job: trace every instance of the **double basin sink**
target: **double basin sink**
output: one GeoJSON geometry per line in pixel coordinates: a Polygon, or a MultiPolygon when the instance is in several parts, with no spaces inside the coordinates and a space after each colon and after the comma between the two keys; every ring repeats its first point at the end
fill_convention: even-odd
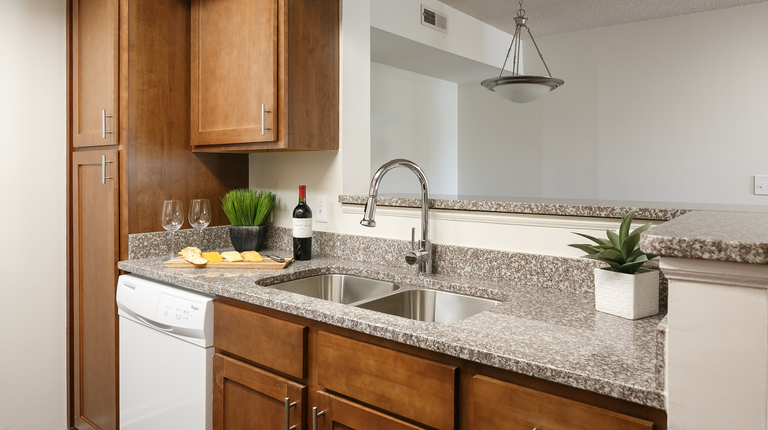
{"type": "Polygon", "coordinates": [[[461,320],[494,307],[501,302],[495,300],[421,288],[389,282],[342,274],[328,274],[309,277],[272,285],[269,287],[307,296],[420,321],[431,322],[452,322],[461,320]]]}

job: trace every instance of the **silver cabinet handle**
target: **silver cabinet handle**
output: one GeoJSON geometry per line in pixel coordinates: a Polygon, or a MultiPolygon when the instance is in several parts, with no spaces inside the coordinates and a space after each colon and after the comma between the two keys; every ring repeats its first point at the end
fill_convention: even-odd
{"type": "Polygon", "coordinates": [[[264,136],[267,130],[271,130],[271,128],[269,128],[265,127],[265,114],[267,113],[271,113],[271,111],[270,110],[266,110],[265,105],[266,104],[261,104],[261,125],[262,123],[261,131],[261,135],[264,136]]]}
{"type": "Polygon", "coordinates": [[[312,410],[312,430],[318,430],[318,418],[319,416],[323,416],[325,413],[325,411],[321,411],[319,412],[317,411],[317,407],[313,407],[312,410]]]}
{"type": "Polygon", "coordinates": [[[112,118],[112,115],[108,115],[106,114],[106,110],[102,110],[102,139],[106,139],[106,135],[108,134],[112,134],[113,132],[106,129],[106,118],[112,118]]]}
{"type": "Polygon", "coordinates": [[[285,408],[285,430],[294,430],[298,427],[296,425],[292,426],[290,426],[290,408],[296,406],[298,402],[292,402],[291,403],[290,398],[286,397],[284,400],[285,408]]]}
{"type": "Polygon", "coordinates": [[[113,163],[115,162],[113,161],[107,161],[106,159],[106,155],[102,155],[101,157],[102,177],[101,183],[106,185],[106,180],[108,179],[112,179],[114,178],[110,176],[106,176],[106,164],[113,163]]]}

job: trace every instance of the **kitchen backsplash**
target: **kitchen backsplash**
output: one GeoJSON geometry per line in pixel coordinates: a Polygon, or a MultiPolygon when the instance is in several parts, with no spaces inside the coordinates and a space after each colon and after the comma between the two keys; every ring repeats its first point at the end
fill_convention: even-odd
{"type": "MultiPolygon", "coordinates": [[[[130,234],[128,242],[128,259],[138,259],[165,256],[170,254],[170,233],[165,231],[136,234],[130,234]]],[[[232,247],[229,235],[229,226],[212,227],[205,228],[202,233],[202,249],[224,249],[232,247]]],[[[198,246],[197,232],[192,229],[183,229],[176,232],[174,241],[175,243],[176,252],[188,246],[198,246]]]]}
{"type": "MultiPolygon", "coordinates": [[[[598,261],[576,258],[551,256],[505,251],[437,244],[433,244],[434,256],[433,265],[435,274],[452,277],[469,277],[479,280],[540,287],[553,290],[581,293],[594,293],[594,269],[603,265],[598,261]]],[[[315,231],[313,237],[313,254],[315,258],[326,257],[379,264],[391,267],[408,268],[403,256],[410,248],[410,241],[315,231]]],[[[129,235],[129,260],[169,255],[169,232],[156,232],[129,235]]],[[[227,226],[206,228],[203,232],[202,248],[206,250],[232,248],[227,226]]],[[[292,250],[292,229],[280,227],[270,227],[263,248],[273,250],[292,250]]],[[[198,246],[195,230],[187,229],[176,232],[176,250],[189,246],[198,246]]],[[[660,286],[660,306],[665,312],[667,304],[668,282],[662,272],[660,286]]]]}

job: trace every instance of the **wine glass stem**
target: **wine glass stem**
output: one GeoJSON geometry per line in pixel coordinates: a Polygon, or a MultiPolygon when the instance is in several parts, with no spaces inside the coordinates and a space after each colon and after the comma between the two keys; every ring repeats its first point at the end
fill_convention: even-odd
{"type": "Polygon", "coordinates": [[[170,241],[171,245],[170,252],[171,258],[173,258],[175,257],[175,253],[174,251],[175,247],[174,240],[174,235],[175,231],[171,231],[170,233],[171,239],[170,241]]]}
{"type": "Polygon", "coordinates": [[[197,239],[198,248],[202,250],[202,232],[201,230],[197,230],[197,235],[198,241],[197,239]]]}

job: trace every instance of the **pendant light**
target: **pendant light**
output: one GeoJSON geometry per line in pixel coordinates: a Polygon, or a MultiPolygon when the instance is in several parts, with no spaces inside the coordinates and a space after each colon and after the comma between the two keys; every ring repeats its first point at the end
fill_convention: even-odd
{"type": "Polygon", "coordinates": [[[550,72],[526,22],[528,18],[522,6],[523,1],[519,0],[520,7],[515,18],[516,27],[511,44],[499,76],[481,81],[482,86],[498,94],[507,100],[518,103],[526,103],[539,99],[549,92],[564,84],[563,80],[552,77],[550,72]],[[522,28],[526,29],[549,75],[548,77],[538,76],[520,75],[520,68],[522,41],[522,28]],[[513,50],[512,76],[503,76],[508,59],[513,50]]]}

